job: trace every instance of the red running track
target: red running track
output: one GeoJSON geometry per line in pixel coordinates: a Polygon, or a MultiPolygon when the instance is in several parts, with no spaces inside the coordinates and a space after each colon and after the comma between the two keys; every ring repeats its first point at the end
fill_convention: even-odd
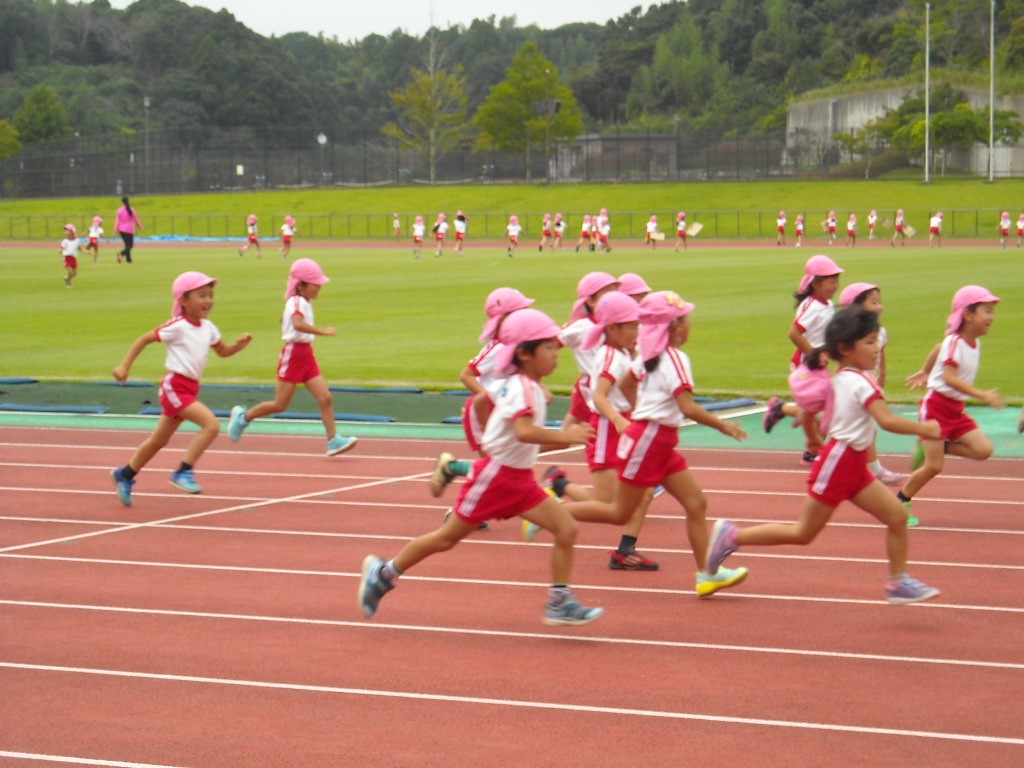
{"type": "MultiPolygon", "coordinates": [[[[140,476],[133,508],[120,506],[108,474],[143,438],[139,432],[3,428],[0,442],[0,765],[235,766],[602,766],[633,762],[651,765],[1009,766],[1024,763],[1024,623],[1024,475],[1021,460],[952,461],[914,506],[925,526],[911,532],[912,573],[944,590],[934,603],[896,608],[885,604],[883,531],[871,518],[846,505],[813,546],[740,551],[729,562],[752,570],[743,586],[702,601],[692,594],[694,567],[677,504],[665,496],[655,501],[640,546],[663,564],[659,573],[610,572],[606,559],[620,532],[597,525],[582,526],[573,584],[582,601],[606,607],[604,619],[580,629],[542,626],[550,544],[520,542],[517,520],[497,524],[405,575],[373,621],[363,620],[356,603],[359,566],[367,552],[391,556],[406,540],[439,524],[445,505],[427,493],[427,479],[438,450],[462,448],[437,441],[363,439],[353,453],[332,459],[319,455],[317,438],[249,435],[237,446],[221,437],[197,468],[205,494],[187,497],[165,482],[188,436],[179,436],[140,476]]],[[[747,521],[792,520],[802,504],[805,473],[788,453],[691,449],[686,455],[709,498],[711,516],[747,521]]],[[[572,474],[582,475],[582,456],[572,451],[557,457],[572,474]]]]}

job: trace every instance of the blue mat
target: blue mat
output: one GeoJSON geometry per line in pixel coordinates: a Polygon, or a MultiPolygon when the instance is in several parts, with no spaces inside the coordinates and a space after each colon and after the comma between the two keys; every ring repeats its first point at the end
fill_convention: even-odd
{"type": "Polygon", "coordinates": [[[0,378],[0,384],[27,384],[38,383],[38,380],[33,378],[21,377],[7,377],[3,378],[0,378]]]}
{"type": "Polygon", "coordinates": [[[701,403],[704,408],[709,411],[724,410],[755,405],[756,401],[749,398],[738,398],[732,400],[720,401],[712,400],[711,402],[701,403]]]}
{"type": "Polygon", "coordinates": [[[10,403],[4,403],[0,405],[0,410],[7,411],[45,413],[71,413],[94,414],[103,414],[108,413],[110,409],[105,406],[57,405],[26,405],[10,403]]]}
{"type": "Polygon", "coordinates": [[[463,389],[461,390],[447,390],[442,392],[442,396],[451,396],[467,398],[471,395],[471,391],[463,389]]]}
{"type": "MultiPolygon", "coordinates": [[[[395,418],[385,415],[350,413],[334,413],[337,421],[386,423],[395,422],[395,418]]],[[[286,411],[273,416],[273,418],[282,419],[305,420],[319,420],[321,417],[319,412],[294,412],[286,411]]]]}

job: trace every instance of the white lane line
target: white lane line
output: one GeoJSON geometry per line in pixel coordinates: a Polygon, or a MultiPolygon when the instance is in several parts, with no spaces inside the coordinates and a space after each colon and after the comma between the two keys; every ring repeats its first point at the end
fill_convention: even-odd
{"type": "Polygon", "coordinates": [[[94,766],[108,766],[114,768],[181,768],[176,766],[157,764],[121,761],[87,758],[79,756],[63,756],[44,754],[7,751],[0,751],[0,757],[16,759],[94,766]]]}
{"type": "Polygon", "coordinates": [[[0,662],[0,667],[32,671],[137,679],[166,682],[187,683],[369,697],[492,706],[504,708],[591,713],[642,718],[684,720],[819,731],[825,731],[1023,746],[1024,739],[987,735],[872,727],[818,722],[809,722],[740,717],[700,713],[598,706],[582,704],[450,695],[420,692],[339,687],[265,681],[151,673],[117,670],[0,662]]]}

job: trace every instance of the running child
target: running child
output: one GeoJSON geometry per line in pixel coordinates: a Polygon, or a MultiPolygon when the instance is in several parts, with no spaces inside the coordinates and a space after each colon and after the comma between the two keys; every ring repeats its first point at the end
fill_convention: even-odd
{"type": "Polygon", "coordinates": [[[415,259],[420,259],[420,251],[425,233],[425,225],[422,215],[417,215],[414,220],[412,231],[412,237],[414,246],[413,255],[415,259]]]}
{"type": "Polygon", "coordinates": [[[1024,239],[1024,213],[1021,213],[1017,221],[1016,226],[1016,232],[1017,238],[1016,247],[1020,247],[1024,239]]]}
{"type": "Polygon", "coordinates": [[[228,427],[229,437],[234,443],[240,440],[243,432],[254,419],[286,411],[299,384],[304,384],[318,404],[326,435],[326,455],[333,456],[346,452],[355,446],[358,439],[337,434],[331,393],[315,359],[312,344],[316,336],[336,336],[336,329],[332,327],[319,327],[315,325],[312,302],[318,298],[322,286],[330,281],[315,261],[303,257],[292,264],[285,294],[286,303],[281,322],[284,346],[280,355],[277,371],[277,384],[274,400],[262,402],[247,409],[239,404],[232,408],[228,427]]]}
{"type": "Polygon", "coordinates": [[[93,251],[93,264],[98,264],[99,246],[99,240],[104,234],[104,230],[102,226],[103,219],[99,216],[94,216],[89,231],[86,251],[93,251]]]}
{"type": "Polygon", "coordinates": [[[392,224],[393,236],[397,244],[401,239],[401,232],[402,228],[400,216],[398,212],[393,212],[392,224]]]}
{"type": "Polygon", "coordinates": [[[677,238],[674,250],[678,252],[680,244],[682,245],[684,251],[687,250],[686,215],[684,211],[677,212],[676,222],[677,238]]]}
{"type": "Polygon", "coordinates": [[[554,233],[552,249],[560,251],[562,250],[563,238],[566,226],[562,213],[556,213],[554,217],[553,230],[554,233]]]}
{"type": "Polygon", "coordinates": [[[877,210],[873,209],[869,213],[868,219],[869,241],[872,241],[876,239],[876,232],[878,221],[878,217],[877,210]]]}
{"type": "Polygon", "coordinates": [[[519,236],[523,229],[519,223],[518,215],[511,215],[506,230],[507,230],[508,242],[507,254],[509,258],[512,258],[518,245],[519,236]]]}
{"type": "Polygon", "coordinates": [[[258,233],[258,217],[254,214],[250,214],[247,218],[247,241],[238,250],[240,257],[251,247],[255,246],[257,253],[257,257],[261,259],[261,248],[258,233]]]}
{"type": "Polygon", "coordinates": [[[613,250],[610,245],[610,233],[611,229],[610,222],[606,209],[602,209],[598,219],[597,232],[597,237],[600,250],[601,253],[609,253],[613,250]]]}
{"type": "Polygon", "coordinates": [[[837,239],[837,218],[835,210],[831,210],[828,214],[825,224],[826,233],[829,244],[834,244],[837,239]]]}
{"type": "Polygon", "coordinates": [[[900,238],[901,246],[905,246],[907,235],[905,228],[907,225],[903,209],[898,209],[896,215],[894,222],[894,233],[889,244],[893,247],[895,247],[896,238],[900,238]]]}
{"type": "Polygon", "coordinates": [[[920,423],[894,415],[886,404],[884,393],[872,375],[878,354],[878,319],[876,314],[858,306],[834,315],[826,330],[826,345],[829,356],[838,362],[839,368],[833,379],[833,400],[828,427],[829,441],[808,477],[808,494],[800,519],[794,523],[773,523],[741,528],[726,520],[717,521],[713,529],[708,560],[708,571],[714,574],[729,554],[749,546],[806,545],[813,541],[826,525],[837,507],[848,499],[886,525],[886,551],[889,563],[889,579],[884,588],[890,604],[914,603],[936,597],[940,592],[907,575],[908,534],[906,513],[893,495],[867,468],[867,450],[875,442],[876,424],[891,432],[933,438],[940,432],[937,422],[920,423]]]}
{"type": "Polygon", "coordinates": [[[1000,236],[1000,243],[1003,248],[1006,248],[1006,245],[1010,236],[1011,222],[1009,211],[1004,211],[1001,215],[1001,219],[999,224],[1000,236]]]}
{"type": "Polygon", "coordinates": [[[446,218],[446,216],[443,212],[438,214],[437,219],[432,227],[432,232],[434,233],[436,245],[435,257],[439,257],[442,255],[446,234],[449,228],[446,218]]]}
{"type": "Polygon", "coordinates": [[[542,226],[542,237],[538,247],[538,251],[543,251],[544,245],[553,245],[553,240],[552,217],[550,213],[546,213],[543,215],[542,226]]]}
{"type": "Polygon", "coordinates": [[[578,253],[581,246],[590,243],[591,231],[591,222],[590,215],[584,214],[582,222],[580,236],[575,248],[575,251],[578,253]]]}
{"type": "Polygon", "coordinates": [[[804,217],[802,214],[798,214],[796,218],[795,229],[795,248],[801,248],[805,231],[805,226],[804,217]]]}
{"type": "Polygon", "coordinates": [[[468,222],[467,218],[462,210],[457,210],[454,226],[455,236],[455,244],[453,248],[454,252],[459,254],[463,254],[463,249],[468,227],[468,222]]]}
{"type": "Polygon", "coordinates": [[[64,283],[67,289],[72,289],[72,281],[77,274],[78,262],[78,255],[80,246],[80,242],[77,235],[77,228],[71,223],[65,225],[64,231],[65,235],[60,244],[60,249],[64,264],[65,272],[64,283]]]}
{"type": "Polygon", "coordinates": [[[929,249],[934,245],[941,248],[941,239],[942,235],[941,230],[943,222],[943,212],[939,211],[929,220],[929,249]]]}
{"type": "Polygon", "coordinates": [[[656,215],[652,215],[649,220],[646,226],[645,245],[650,245],[652,249],[656,248],[657,237],[658,233],[658,224],[656,215]]]}
{"type": "Polygon", "coordinates": [[[776,221],[777,235],[777,247],[786,243],[786,233],[787,219],[785,210],[780,210],[776,221]]]}
{"type": "Polygon", "coordinates": [[[603,616],[603,608],[580,605],[569,588],[574,546],[579,527],[568,511],[537,484],[532,471],[541,445],[569,446],[584,443],[592,437],[588,426],[577,424],[562,433],[545,429],[546,409],[545,394],[541,381],[555,371],[559,349],[557,325],[541,311],[529,308],[515,312],[503,324],[499,339],[504,345],[498,361],[499,369],[507,375],[485,430],[483,445],[486,455],[475,463],[472,480],[463,487],[453,513],[440,528],[411,541],[390,561],[371,555],[364,558],[357,602],[366,618],[375,615],[382,597],[396,586],[400,576],[429,556],[450,550],[486,521],[521,516],[553,534],[552,580],[543,621],[548,625],[585,625],[603,616]]]}
{"type": "MultiPolygon", "coordinates": [[[[968,285],[958,290],[952,300],[952,311],[947,320],[944,338],[940,345],[934,365],[930,365],[931,355],[925,365],[930,370],[927,381],[928,391],[919,406],[919,419],[937,421],[942,429],[939,435],[928,436],[918,443],[912,462],[913,472],[897,496],[910,513],[912,499],[930,481],[942,471],[946,454],[984,461],[994,452],[992,442],[965,410],[966,400],[975,399],[992,408],[1004,408],[1005,404],[996,390],[981,390],[974,386],[980,363],[981,337],[987,334],[994,320],[994,311],[999,299],[982,286],[968,285]]],[[[911,525],[917,525],[917,518],[911,517],[911,525]]]]}
{"type": "Polygon", "coordinates": [[[167,349],[166,363],[167,373],[159,386],[159,396],[162,412],[153,433],[144,441],[127,464],[112,471],[112,476],[120,501],[127,507],[132,506],[132,494],[136,476],[167,443],[185,420],[195,423],[201,429],[188,444],[182,461],[170,478],[170,483],[181,490],[193,494],[201,493],[202,489],[196,481],[193,470],[202,454],[219,434],[219,422],[209,408],[198,400],[201,379],[207,364],[211,347],[220,357],[230,357],[248,346],[252,337],[247,333],[241,334],[233,344],[225,344],[218,329],[209,319],[214,303],[215,279],[199,272],[189,271],[178,276],[171,287],[173,296],[172,319],[139,337],[132,345],[123,361],[113,371],[114,378],[122,384],[126,383],[131,366],[145,347],[154,342],[163,342],[167,349]]]}
{"type": "Polygon", "coordinates": [[[857,215],[851,212],[846,227],[846,245],[850,247],[855,247],[857,234],[857,215]]]}
{"type": "Polygon", "coordinates": [[[281,238],[282,244],[279,251],[282,258],[289,258],[293,238],[297,232],[296,222],[293,216],[287,214],[284,218],[284,222],[281,227],[281,238]]]}

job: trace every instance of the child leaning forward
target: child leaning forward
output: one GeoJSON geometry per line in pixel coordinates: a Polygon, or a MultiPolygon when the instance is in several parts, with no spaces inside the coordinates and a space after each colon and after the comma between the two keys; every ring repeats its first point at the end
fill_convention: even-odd
{"type": "Polygon", "coordinates": [[[588,425],[578,424],[559,432],[545,429],[546,410],[545,393],[540,382],[557,368],[559,327],[545,314],[529,307],[510,314],[503,323],[498,339],[504,344],[497,365],[509,375],[499,392],[482,440],[485,455],[475,462],[471,480],[463,486],[453,514],[438,529],[410,541],[391,561],[370,555],[364,559],[357,600],[365,616],[373,617],[383,596],[395,587],[399,577],[429,556],[450,550],[487,520],[506,519],[519,515],[554,534],[555,541],[552,562],[552,582],[543,622],[548,625],[584,625],[603,616],[603,608],[581,606],[568,587],[578,526],[571,514],[541,488],[532,472],[541,445],[567,446],[586,443],[594,433],[588,425]]]}

